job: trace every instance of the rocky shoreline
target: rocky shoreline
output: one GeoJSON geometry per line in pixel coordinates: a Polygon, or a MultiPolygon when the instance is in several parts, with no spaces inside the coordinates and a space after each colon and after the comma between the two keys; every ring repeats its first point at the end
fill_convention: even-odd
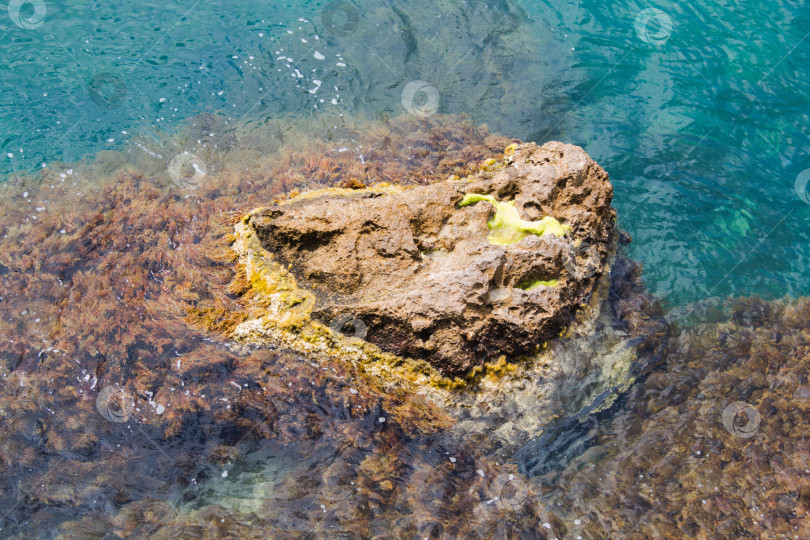
{"type": "MultiPolygon", "coordinates": [[[[204,156],[220,168],[195,189],[177,190],[165,172],[166,163],[135,166],[127,155],[83,167],[80,163],[42,172],[42,178],[7,188],[0,202],[0,500],[7,516],[0,523],[3,535],[28,539],[53,530],[61,538],[206,536],[304,538],[340,534],[345,537],[807,536],[807,300],[726,302],[730,315],[685,331],[668,322],[659,304],[643,288],[640,268],[624,255],[624,246],[630,240],[616,230],[602,170],[574,147],[554,143],[542,147],[490,135],[456,117],[372,123],[348,135],[364,148],[365,160],[341,151],[333,140],[294,144],[286,154],[223,150],[221,155],[204,156]],[[331,247],[308,259],[289,238],[274,245],[272,231],[299,231],[317,222],[331,240],[372,238],[365,246],[391,246],[364,260],[379,282],[345,281],[355,263],[331,247]],[[448,322],[456,326],[447,342],[468,353],[455,357],[420,332],[419,311],[435,307],[439,287],[428,276],[439,274],[449,252],[459,251],[450,276],[438,285],[459,282],[459,315],[443,306],[448,322]],[[724,425],[724,409],[738,401],[750,402],[762,414],[762,426],[742,439],[724,425]],[[348,201],[379,206],[367,232],[336,210],[328,221],[321,209],[348,201]],[[504,261],[482,290],[461,270],[479,257],[504,261]],[[424,286],[425,297],[402,300],[406,274],[424,286]],[[385,203],[415,198],[392,222],[385,203]],[[495,301],[506,312],[486,319],[475,312],[495,301]],[[427,225],[410,236],[416,250],[401,248],[414,221],[427,225]],[[385,331],[394,328],[407,335],[386,349],[385,331]],[[507,314],[514,307],[532,325],[511,324],[507,314]],[[571,160],[570,175],[547,164],[571,160]],[[525,174],[508,174],[515,161],[526,164],[525,174]],[[473,332],[464,342],[451,341],[459,329],[473,332]],[[383,318],[385,294],[398,299],[383,318]],[[531,254],[542,255],[540,267],[524,264],[531,254]],[[552,185],[549,198],[530,186],[552,185]],[[510,340],[490,341],[499,328],[510,340]],[[572,190],[578,177],[590,190],[572,190]]],[[[229,150],[250,141],[206,116],[197,129],[230,137],[229,150]]]]}

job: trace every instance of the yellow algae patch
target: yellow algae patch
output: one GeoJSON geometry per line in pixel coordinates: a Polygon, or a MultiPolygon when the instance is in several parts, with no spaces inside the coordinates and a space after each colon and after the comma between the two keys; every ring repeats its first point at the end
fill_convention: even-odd
{"type": "Polygon", "coordinates": [[[537,280],[520,283],[518,286],[518,288],[529,291],[538,288],[542,286],[547,287],[556,287],[559,283],[559,279],[552,279],[550,280],[537,280]]]}
{"type": "Polygon", "coordinates": [[[490,243],[498,245],[511,245],[530,235],[542,236],[546,234],[553,234],[557,236],[562,236],[571,228],[563,225],[553,217],[547,216],[538,221],[526,221],[520,217],[513,201],[503,202],[490,195],[471,193],[466,195],[458,205],[460,208],[472,205],[482,201],[490,202],[496,210],[495,215],[490,218],[487,225],[491,232],[488,238],[490,243]]]}
{"type": "Polygon", "coordinates": [[[265,251],[247,223],[247,218],[235,224],[235,241],[232,248],[237,255],[249,286],[256,295],[258,304],[266,310],[265,317],[271,317],[277,327],[296,328],[308,321],[316,299],[311,292],[298,287],[295,277],[281,265],[264,255],[265,251]]]}

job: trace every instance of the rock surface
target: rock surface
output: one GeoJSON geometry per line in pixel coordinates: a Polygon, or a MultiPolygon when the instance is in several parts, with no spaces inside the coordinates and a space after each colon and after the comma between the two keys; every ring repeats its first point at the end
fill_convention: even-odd
{"type": "Polygon", "coordinates": [[[311,317],[341,331],[342,321],[354,319],[354,331],[386,352],[427,361],[446,376],[459,376],[501,355],[513,356],[531,352],[564,329],[577,307],[586,301],[604,264],[613,234],[612,188],[607,175],[580,147],[552,142],[539,147],[533,143],[508,146],[501,160],[487,160],[476,175],[412,188],[381,186],[357,190],[333,189],[310,192],[272,206],[253,211],[245,221],[274,261],[291,273],[298,286],[312,293],[311,317]]]}

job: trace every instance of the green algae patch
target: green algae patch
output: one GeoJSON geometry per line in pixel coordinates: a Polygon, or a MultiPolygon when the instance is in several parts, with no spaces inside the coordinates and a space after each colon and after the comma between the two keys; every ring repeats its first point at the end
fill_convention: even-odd
{"type": "Polygon", "coordinates": [[[550,280],[536,280],[524,282],[520,283],[517,287],[527,291],[535,289],[541,287],[556,287],[559,283],[559,279],[552,279],[550,280]]]}
{"type": "Polygon", "coordinates": [[[530,235],[542,236],[548,234],[553,234],[557,236],[562,236],[570,229],[551,216],[547,216],[537,221],[526,221],[519,216],[514,200],[505,202],[496,200],[495,196],[472,193],[466,195],[458,205],[460,209],[484,201],[489,202],[495,209],[495,215],[490,218],[487,225],[491,232],[488,239],[491,244],[500,245],[511,245],[530,235]]]}

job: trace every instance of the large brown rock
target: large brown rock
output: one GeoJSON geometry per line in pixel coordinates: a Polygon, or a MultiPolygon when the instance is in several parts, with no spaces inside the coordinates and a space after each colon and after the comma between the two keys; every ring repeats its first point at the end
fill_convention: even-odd
{"type": "Polygon", "coordinates": [[[612,189],[607,173],[576,146],[552,142],[539,147],[532,143],[508,147],[501,161],[489,160],[476,175],[418,187],[335,190],[311,193],[253,212],[247,222],[266,250],[296,278],[299,286],[315,293],[311,317],[328,324],[344,314],[361,319],[366,327],[366,340],[391,353],[426,360],[446,375],[461,375],[493,358],[531,352],[566,327],[575,309],[587,299],[604,264],[613,232],[612,189]],[[492,197],[473,204],[467,194],[480,194],[492,197]],[[535,226],[548,216],[545,232],[535,226]]]}

